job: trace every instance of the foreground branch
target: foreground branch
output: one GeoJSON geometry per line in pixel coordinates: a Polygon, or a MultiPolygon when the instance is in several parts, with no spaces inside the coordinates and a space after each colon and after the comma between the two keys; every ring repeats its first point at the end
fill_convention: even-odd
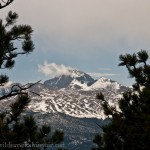
{"type": "MultiPolygon", "coordinates": [[[[30,89],[30,88],[40,82],[41,80],[38,81],[38,82],[28,85],[28,84],[21,86],[17,84],[14,84],[11,88],[10,92],[6,95],[4,95],[0,97],[0,101],[7,98],[18,95],[19,94],[27,94],[27,91],[26,90],[30,89]],[[17,89],[14,89],[15,88],[17,89]]],[[[34,92],[34,94],[38,95],[38,94],[34,92]]],[[[31,92],[33,93],[32,90],[31,92]]]]}
{"type": "Polygon", "coordinates": [[[11,4],[14,0],[7,0],[6,2],[3,0],[1,0],[0,5],[0,9],[2,9],[6,7],[11,4]]]}

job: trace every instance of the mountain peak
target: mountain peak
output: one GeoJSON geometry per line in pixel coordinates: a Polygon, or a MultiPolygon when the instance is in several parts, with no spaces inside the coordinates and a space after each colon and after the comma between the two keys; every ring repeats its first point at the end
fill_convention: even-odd
{"type": "Polygon", "coordinates": [[[87,84],[85,85],[88,86],[92,85],[95,81],[91,76],[83,72],[76,69],[70,69],[69,72],[71,74],[63,74],[57,77],[55,77],[51,79],[44,82],[44,84],[50,88],[54,89],[69,88],[75,88],[80,89],[84,88],[82,86],[83,84],[87,84]]]}
{"type": "Polygon", "coordinates": [[[104,77],[99,78],[98,80],[94,80],[91,76],[84,72],[80,71],[76,69],[70,69],[68,74],[63,74],[59,76],[53,78],[44,82],[44,85],[51,89],[60,89],[65,88],[74,89],[78,90],[79,89],[87,91],[87,90],[104,89],[109,89],[107,88],[114,90],[114,91],[118,90],[123,87],[123,86],[116,82],[104,77]]]}
{"type": "Polygon", "coordinates": [[[78,77],[79,77],[85,74],[85,73],[76,69],[70,69],[69,71],[71,76],[75,78],[78,77]]]}

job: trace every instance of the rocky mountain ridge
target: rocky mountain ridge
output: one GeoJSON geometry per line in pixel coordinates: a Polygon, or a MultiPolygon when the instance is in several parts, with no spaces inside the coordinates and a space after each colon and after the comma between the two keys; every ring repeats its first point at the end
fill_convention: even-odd
{"type": "MultiPolygon", "coordinates": [[[[34,93],[38,93],[38,95],[34,94],[31,94],[31,98],[32,100],[28,108],[35,112],[50,113],[57,113],[57,112],[66,114],[74,117],[85,118],[83,117],[90,118],[94,118],[92,117],[101,118],[105,118],[100,103],[100,101],[96,99],[96,94],[100,92],[102,92],[108,101],[110,105],[116,105],[119,98],[121,98],[122,94],[126,89],[128,88],[116,82],[106,78],[102,77],[98,80],[94,80],[91,76],[83,72],[76,70],[71,70],[69,75],[61,75],[58,77],[53,78],[42,83],[35,84],[30,90],[34,93]]],[[[9,88],[11,87],[7,87],[0,90],[0,94],[6,94],[8,93],[10,89],[9,88]]],[[[16,89],[14,85],[14,87],[13,86],[15,92],[16,89]]]]}
{"type": "Polygon", "coordinates": [[[98,80],[94,80],[91,76],[83,72],[76,70],[71,70],[69,75],[61,75],[59,76],[46,81],[42,84],[41,83],[36,85],[31,88],[31,91],[37,92],[42,96],[40,97],[36,95],[32,96],[32,101],[29,106],[29,110],[30,108],[36,112],[51,113],[55,113],[57,112],[66,114],[74,117],[85,118],[83,117],[90,118],[105,118],[100,103],[100,101],[96,99],[96,94],[100,92],[102,92],[107,100],[108,100],[109,104],[114,106],[115,105],[117,106],[118,99],[120,99],[124,91],[128,88],[116,82],[106,78],[102,77],[98,80]]]}
{"type": "MultiPolygon", "coordinates": [[[[108,100],[109,104],[114,106],[118,106],[117,101],[122,97],[122,93],[129,88],[109,79],[103,77],[97,80],[95,80],[87,74],[83,72],[75,70],[71,73],[67,75],[61,75],[52,79],[48,80],[43,83],[36,84],[29,89],[30,93],[31,101],[28,107],[23,115],[33,114],[36,119],[39,125],[44,124],[42,123],[50,124],[54,130],[59,129],[64,131],[65,135],[64,147],[68,149],[81,150],[90,150],[93,144],[92,140],[95,133],[99,133],[103,131],[97,126],[97,122],[100,126],[108,122],[105,115],[103,113],[101,106],[100,101],[96,99],[96,93],[102,92],[107,100],[108,100]],[[37,95],[32,93],[39,93],[37,95]]],[[[6,111],[10,105],[15,99],[8,99],[0,102],[1,111],[6,111]]],[[[11,85],[6,87],[2,87],[0,90],[0,94],[3,95],[7,94],[11,90],[11,85]]],[[[14,85],[14,93],[16,89],[14,85]]]]}
{"type": "Polygon", "coordinates": [[[53,78],[44,82],[44,86],[45,85],[51,89],[65,89],[82,90],[87,91],[101,89],[101,88],[114,87],[114,90],[122,88],[124,88],[126,87],[116,82],[106,78],[102,77],[97,80],[94,79],[89,75],[88,74],[81,71],[75,70],[69,70],[70,74],[63,74],[53,78]]]}

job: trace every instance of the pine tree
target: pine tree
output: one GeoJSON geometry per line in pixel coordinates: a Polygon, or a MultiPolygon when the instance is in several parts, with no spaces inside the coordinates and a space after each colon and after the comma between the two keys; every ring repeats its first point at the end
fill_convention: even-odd
{"type": "Polygon", "coordinates": [[[111,119],[110,123],[102,127],[103,131],[103,135],[97,134],[94,139],[93,141],[97,146],[92,150],[149,150],[150,148],[150,92],[150,66],[148,63],[147,65],[148,57],[148,52],[144,50],[142,50],[136,54],[135,53],[131,55],[130,54],[122,55],[121,54],[119,58],[121,62],[120,62],[119,66],[126,66],[130,76],[131,77],[135,79],[135,84],[134,84],[132,89],[125,92],[122,97],[118,102],[119,108],[121,110],[117,110],[113,107],[109,106],[108,102],[105,99],[102,93],[98,93],[97,97],[100,101],[105,114],[107,116],[111,119]]]}
{"type": "MultiPolygon", "coordinates": [[[[4,150],[11,149],[21,149],[25,150],[30,149],[41,149],[38,145],[34,147],[33,144],[57,144],[63,141],[64,133],[61,131],[56,130],[54,133],[51,133],[51,129],[50,126],[44,125],[39,128],[34,118],[31,116],[22,117],[21,115],[25,110],[31,100],[28,92],[26,90],[35,84],[29,85],[27,84],[23,86],[17,84],[12,86],[10,92],[0,96],[0,101],[8,99],[6,100],[16,99],[16,101],[12,103],[7,111],[0,111],[0,149],[4,150]],[[19,144],[18,147],[13,147],[13,144],[19,144]]],[[[0,21],[0,69],[13,69],[15,62],[15,58],[21,55],[28,54],[32,52],[34,48],[34,45],[31,38],[31,35],[33,31],[29,25],[17,25],[16,22],[18,18],[18,14],[14,12],[10,11],[4,22],[1,18],[0,21]],[[17,41],[17,46],[20,42],[22,48],[18,49],[15,45],[17,41]]],[[[9,80],[8,76],[0,74],[0,86],[3,87],[9,80]]],[[[13,0],[9,0],[6,2],[2,0],[4,6],[0,5],[0,9],[4,8],[13,2],[13,0]]],[[[47,149],[47,145],[44,145],[43,149],[47,149]]]]}
{"type": "Polygon", "coordinates": [[[29,116],[22,117],[21,114],[27,106],[30,101],[30,97],[26,94],[22,94],[17,96],[17,100],[13,103],[10,106],[11,109],[7,112],[0,113],[0,149],[5,149],[3,150],[12,149],[16,149],[20,150],[21,149],[26,150],[30,149],[37,150],[43,148],[47,149],[46,148],[50,146],[55,146],[53,145],[58,144],[63,141],[64,135],[65,134],[61,131],[56,130],[54,133],[51,133],[51,129],[50,126],[46,125],[42,125],[41,127],[38,127],[37,123],[36,123],[34,118],[31,115],[29,116]],[[14,147],[17,143],[19,147],[14,147]],[[41,146],[38,145],[41,144],[41,146]]]}

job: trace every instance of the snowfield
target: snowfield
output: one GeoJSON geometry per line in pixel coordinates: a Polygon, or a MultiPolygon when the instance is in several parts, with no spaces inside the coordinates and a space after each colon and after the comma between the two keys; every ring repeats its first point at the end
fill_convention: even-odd
{"type": "MultiPolygon", "coordinates": [[[[123,92],[128,88],[124,86],[123,86],[116,82],[106,78],[102,77],[98,80],[94,80],[92,77],[85,73],[77,70],[71,70],[69,75],[61,75],[52,79],[48,80],[43,83],[39,83],[33,86],[33,87],[29,90],[39,94],[40,96],[34,95],[36,94],[31,94],[31,98],[32,100],[29,105],[27,109],[34,111],[32,112],[51,113],[63,113],[74,117],[83,118],[100,118],[104,119],[105,117],[102,110],[100,102],[101,101],[96,99],[96,94],[100,92],[104,94],[105,98],[109,103],[112,106],[117,106],[118,99],[120,99],[122,95],[122,91],[123,92]]],[[[6,102],[1,102],[0,106],[4,108],[1,110],[5,110],[9,103],[9,101],[8,103],[6,99],[6,102]],[[7,103],[6,105],[4,104],[7,103]]],[[[9,91],[9,89],[7,86],[6,90],[2,89],[2,94],[9,91]]]]}

